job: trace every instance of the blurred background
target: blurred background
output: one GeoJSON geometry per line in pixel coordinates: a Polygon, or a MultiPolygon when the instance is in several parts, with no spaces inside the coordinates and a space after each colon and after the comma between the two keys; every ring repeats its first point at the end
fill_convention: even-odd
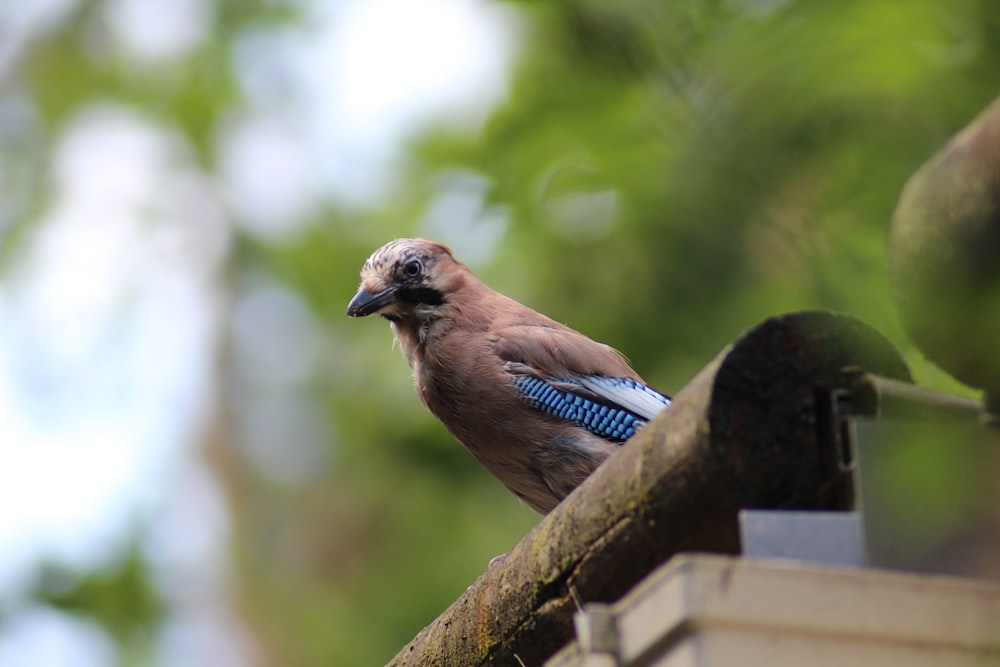
{"type": "Polygon", "coordinates": [[[0,3],[0,666],[81,667],[148,665],[377,665],[388,660],[539,519],[483,471],[420,405],[385,322],[343,315],[366,255],[391,238],[418,235],[444,241],[492,286],[624,352],[647,381],[675,393],[729,341],[770,314],[815,307],[846,311],[873,324],[903,349],[920,384],[964,391],[910,347],[887,297],[885,254],[886,224],[906,177],[1000,92],[1000,5],[992,0],[841,0],[569,0],[543,3],[451,0],[5,0],[0,3]]]}

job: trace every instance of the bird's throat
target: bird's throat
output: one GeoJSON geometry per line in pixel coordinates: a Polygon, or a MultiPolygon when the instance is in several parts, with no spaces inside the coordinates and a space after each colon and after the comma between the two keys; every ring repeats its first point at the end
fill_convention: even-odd
{"type": "Polygon", "coordinates": [[[398,295],[399,300],[412,306],[416,309],[423,307],[436,307],[442,305],[445,301],[443,293],[436,289],[429,287],[409,287],[399,290],[398,295]]]}

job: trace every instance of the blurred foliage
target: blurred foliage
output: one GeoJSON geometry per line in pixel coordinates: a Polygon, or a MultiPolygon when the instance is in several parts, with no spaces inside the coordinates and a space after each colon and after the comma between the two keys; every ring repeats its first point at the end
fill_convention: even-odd
{"type": "MultiPolygon", "coordinates": [[[[359,211],[330,201],[296,238],[276,243],[240,235],[231,256],[230,289],[236,294],[245,276],[264,275],[308,302],[323,331],[323,357],[303,392],[328,418],[332,464],[304,482],[269,480],[243,458],[235,431],[212,456],[232,505],[235,602],[267,665],[373,665],[386,661],[538,520],[487,475],[419,405],[386,326],[376,320],[347,321],[343,313],[366,255],[390,238],[418,234],[474,244],[482,217],[502,214],[507,224],[500,241],[472,267],[492,286],[622,350],[649,382],[674,393],[738,333],[771,314],[806,308],[830,308],[852,313],[884,332],[907,352],[919,382],[954,390],[958,387],[909,349],[887,296],[884,243],[887,222],[906,176],[1000,92],[1000,4],[987,0],[847,0],[831,3],[804,0],[568,0],[513,5],[522,17],[520,47],[509,92],[480,132],[431,127],[409,146],[401,184],[379,206],[359,211]],[[453,229],[427,216],[435,199],[471,181],[487,184],[478,219],[453,229]]],[[[89,1],[29,51],[0,95],[27,94],[40,114],[39,143],[22,147],[30,168],[18,186],[26,202],[4,229],[3,254],[10,258],[45,204],[45,155],[60,127],[83,103],[109,98],[171,125],[195,147],[209,170],[215,165],[214,131],[240,98],[228,62],[233,38],[243,29],[299,20],[294,4],[220,2],[212,39],[168,73],[146,73],[95,49],[89,1]]],[[[57,596],[40,597],[118,628],[124,613],[154,618],[137,565],[129,558],[115,581],[98,574],[57,596]]]]}
{"type": "MultiPolygon", "coordinates": [[[[41,600],[65,611],[85,614],[98,622],[124,645],[147,649],[152,640],[150,629],[163,619],[163,604],[158,599],[151,582],[152,574],[143,559],[137,544],[133,544],[119,563],[104,573],[96,573],[79,579],[77,573],[69,572],[57,565],[41,567],[41,575],[34,594],[41,600]]],[[[137,659],[142,655],[142,650],[137,650],[137,659]]]]}

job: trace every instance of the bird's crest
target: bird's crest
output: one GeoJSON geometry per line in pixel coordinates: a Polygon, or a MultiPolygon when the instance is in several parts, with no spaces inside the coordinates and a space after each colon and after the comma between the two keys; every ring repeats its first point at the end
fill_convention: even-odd
{"type": "Polygon", "coordinates": [[[425,270],[433,267],[442,255],[454,259],[449,247],[437,242],[418,238],[403,238],[394,240],[377,249],[365,262],[361,271],[362,280],[366,282],[372,281],[372,286],[384,287],[398,278],[406,275],[407,266],[414,262],[419,263],[420,267],[425,270]]]}

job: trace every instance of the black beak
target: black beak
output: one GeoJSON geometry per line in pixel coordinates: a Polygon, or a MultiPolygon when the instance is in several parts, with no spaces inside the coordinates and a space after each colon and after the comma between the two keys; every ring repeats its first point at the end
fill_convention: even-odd
{"type": "Polygon", "coordinates": [[[362,286],[354,297],[353,297],[348,306],[347,315],[353,317],[360,317],[369,315],[377,312],[384,307],[396,301],[396,287],[390,287],[380,292],[373,294],[362,286]]]}

